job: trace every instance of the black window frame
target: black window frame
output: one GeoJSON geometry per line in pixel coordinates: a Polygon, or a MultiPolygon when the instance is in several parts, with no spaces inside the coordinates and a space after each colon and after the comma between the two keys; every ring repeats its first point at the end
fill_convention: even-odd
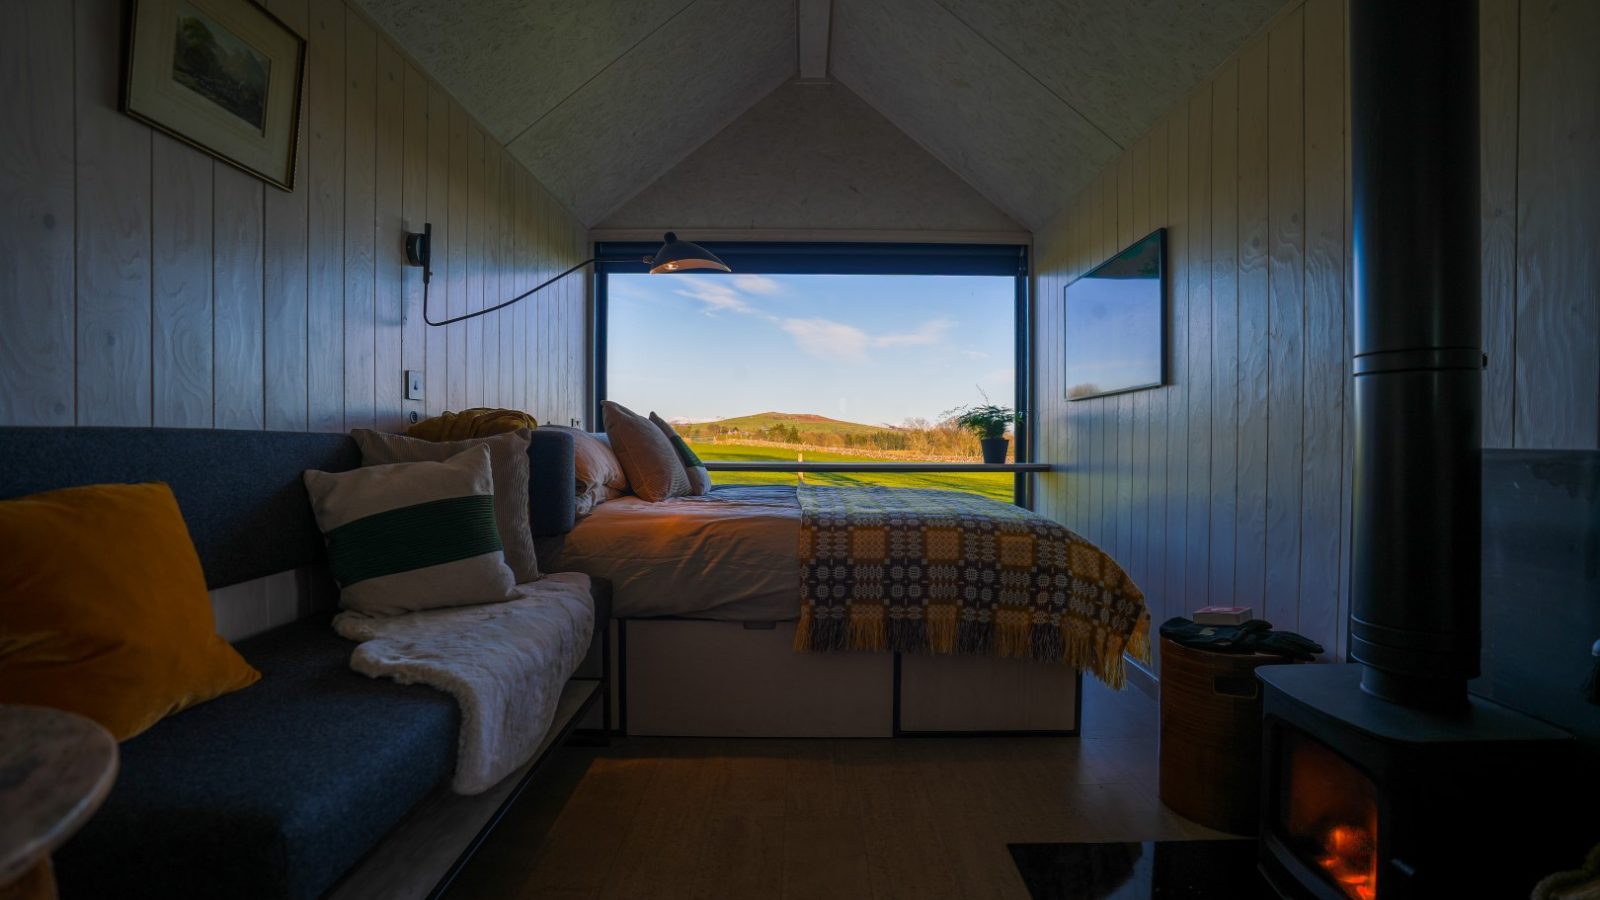
{"type": "MultiPolygon", "coordinates": [[[[1032,463],[1035,443],[1035,387],[1032,360],[1032,295],[1029,246],[1024,244],[713,241],[696,242],[724,260],[735,273],[761,274],[989,275],[1014,277],[1015,395],[1012,406],[1022,414],[1014,430],[1014,456],[1017,463],[1032,463]]],[[[612,273],[645,273],[649,267],[644,261],[660,248],[659,242],[599,241],[594,247],[592,369],[594,423],[599,427],[602,403],[606,400],[609,320],[608,281],[612,273]]],[[[1029,472],[1014,472],[1014,502],[1025,509],[1033,507],[1033,480],[1029,472]]]]}

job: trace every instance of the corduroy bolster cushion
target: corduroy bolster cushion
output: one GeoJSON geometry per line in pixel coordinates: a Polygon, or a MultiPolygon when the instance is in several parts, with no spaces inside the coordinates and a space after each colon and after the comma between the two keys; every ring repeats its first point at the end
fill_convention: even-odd
{"type": "Polygon", "coordinates": [[[313,617],[238,644],[237,650],[264,675],[256,685],[171,716],[121,746],[121,771],[102,810],[54,857],[62,898],[226,897],[234,900],[313,898],[322,895],[419,801],[453,773],[459,713],[452,697],[429,687],[368,678],[350,670],[348,660],[354,644],[337,636],[323,617],[313,617]]]}

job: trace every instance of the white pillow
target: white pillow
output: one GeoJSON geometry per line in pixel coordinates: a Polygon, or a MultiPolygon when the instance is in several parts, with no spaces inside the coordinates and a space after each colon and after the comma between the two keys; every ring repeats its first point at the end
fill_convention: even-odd
{"type": "Polygon", "coordinates": [[[480,443],[442,462],[416,462],[366,467],[339,473],[308,470],[303,474],[315,517],[328,543],[330,568],[341,589],[341,606],[375,615],[396,615],[413,611],[508,600],[517,581],[507,565],[496,525],[489,449],[480,443]]]}

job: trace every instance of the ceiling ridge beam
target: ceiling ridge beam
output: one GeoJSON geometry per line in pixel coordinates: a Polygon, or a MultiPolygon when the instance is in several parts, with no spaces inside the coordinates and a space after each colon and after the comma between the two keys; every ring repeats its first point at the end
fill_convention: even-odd
{"type": "Polygon", "coordinates": [[[534,120],[506,140],[503,144],[508,148],[571,99],[641,45],[669,25],[700,0],[689,0],[683,6],[633,43],[621,51],[603,66],[555,103],[550,106],[534,120]]]}
{"type": "Polygon", "coordinates": [[[988,45],[1016,68],[1033,81],[1108,140],[1121,152],[1128,149],[1093,119],[1057,92],[986,35],[964,19],[941,0],[930,0],[937,6],[974,35],[988,45]]]}
{"type": "Polygon", "coordinates": [[[797,29],[797,68],[800,78],[811,80],[827,78],[830,49],[832,0],[795,0],[797,29]]]}

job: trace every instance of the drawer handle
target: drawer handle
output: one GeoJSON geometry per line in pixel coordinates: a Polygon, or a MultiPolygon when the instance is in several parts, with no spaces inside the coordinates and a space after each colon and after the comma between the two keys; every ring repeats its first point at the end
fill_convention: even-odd
{"type": "Polygon", "coordinates": [[[1259,694],[1259,685],[1254,675],[1248,676],[1216,676],[1213,680],[1213,691],[1219,695],[1238,697],[1244,699],[1255,699],[1259,694]]]}

